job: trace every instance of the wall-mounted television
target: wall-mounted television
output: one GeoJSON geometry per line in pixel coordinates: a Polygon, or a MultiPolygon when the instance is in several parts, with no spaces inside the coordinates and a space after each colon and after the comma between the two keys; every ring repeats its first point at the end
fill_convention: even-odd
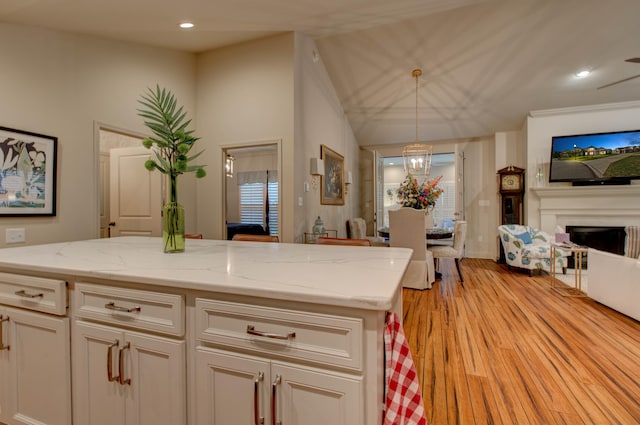
{"type": "Polygon", "coordinates": [[[632,179],[640,179],[640,130],[561,136],[552,136],[549,182],[571,182],[575,185],[623,184],[629,184],[632,179]]]}

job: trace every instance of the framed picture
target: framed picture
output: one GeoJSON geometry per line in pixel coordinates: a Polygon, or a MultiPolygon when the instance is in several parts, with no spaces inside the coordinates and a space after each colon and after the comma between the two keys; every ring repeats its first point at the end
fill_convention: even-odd
{"type": "Polygon", "coordinates": [[[321,155],[324,165],[324,174],[321,178],[321,204],[326,205],[344,205],[344,157],[324,145],[321,145],[321,155]]]}
{"type": "Polygon", "coordinates": [[[52,216],[56,214],[55,208],[56,190],[56,158],[57,138],[8,128],[0,127],[0,216],[52,216]]]}

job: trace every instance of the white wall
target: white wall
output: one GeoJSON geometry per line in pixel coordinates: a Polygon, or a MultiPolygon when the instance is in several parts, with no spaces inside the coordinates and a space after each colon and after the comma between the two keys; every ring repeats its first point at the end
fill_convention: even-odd
{"type": "MultiPolygon", "coordinates": [[[[0,126],[58,137],[57,215],[53,217],[3,217],[0,226],[0,246],[4,246],[5,228],[25,227],[27,244],[42,243],[93,238],[98,236],[98,147],[94,142],[94,123],[99,122],[138,133],[148,134],[136,112],[139,95],[148,87],[158,84],[170,88],[189,112],[195,110],[195,56],[190,54],[20,26],[0,24],[0,55],[3,64],[0,73],[0,126]]],[[[189,211],[194,191],[187,185],[181,185],[181,199],[189,211]]]]}
{"type": "MultiPolygon", "coordinates": [[[[623,102],[625,103],[608,104],[540,111],[532,111],[527,119],[526,128],[527,164],[527,192],[526,205],[528,224],[535,227],[540,227],[540,198],[532,189],[536,187],[535,171],[537,163],[542,161],[544,170],[544,181],[538,186],[543,188],[562,187],[569,187],[571,183],[548,183],[551,139],[554,136],[628,130],[636,130],[640,128],[640,102],[623,102]]],[[[607,186],[602,186],[599,190],[608,191],[607,186]]],[[[615,205],[608,205],[607,208],[615,208],[615,205]]],[[[632,184],[640,184],[637,180],[632,184]]]]}

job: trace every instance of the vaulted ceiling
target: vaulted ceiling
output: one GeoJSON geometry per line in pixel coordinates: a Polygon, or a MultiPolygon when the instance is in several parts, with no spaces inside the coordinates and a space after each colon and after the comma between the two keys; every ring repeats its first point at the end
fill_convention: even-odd
{"type": "Polygon", "coordinates": [[[412,142],[416,136],[416,82],[410,74],[414,68],[422,68],[418,92],[418,130],[420,140],[438,140],[489,135],[495,132],[520,129],[527,113],[532,110],[640,100],[640,78],[634,78],[609,87],[598,88],[609,83],[640,75],[640,63],[624,62],[629,58],[640,57],[640,0],[384,0],[135,0],[0,0],[0,22],[35,26],[193,52],[200,52],[285,31],[299,31],[313,37],[359,143],[365,145],[412,142]],[[176,24],[187,20],[193,21],[197,27],[187,31],[180,30],[176,24]],[[590,77],[577,79],[574,74],[585,67],[592,70],[590,77]]]}

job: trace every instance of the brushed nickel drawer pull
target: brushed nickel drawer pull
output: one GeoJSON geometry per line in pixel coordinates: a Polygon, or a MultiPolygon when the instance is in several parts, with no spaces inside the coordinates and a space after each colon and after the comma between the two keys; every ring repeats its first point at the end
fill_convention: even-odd
{"type": "Polygon", "coordinates": [[[0,315],[0,350],[10,350],[10,346],[8,345],[4,345],[3,341],[4,341],[3,329],[3,325],[2,323],[6,321],[9,321],[10,318],[8,316],[0,315]]]}
{"type": "Polygon", "coordinates": [[[110,382],[119,381],[119,376],[113,376],[113,349],[119,346],[119,340],[116,339],[115,342],[108,347],[107,363],[107,367],[108,381],[110,382]]]}
{"type": "Polygon", "coordinates": [[[296,337],[296,332],[290,332],[285,335],[265,332],[256,330],[253,325],[247,325],[246,333],[252,335],[270,338],[275,339],[287,340],[292,339],[296,337]]]}
{"type": "Polygon", "coordinates": [[[128,308],[115,305],[115,302],[112,302],[105,304],[104,308],[115,311],[128,313],[139,312],[141,311],[141,307],[137,306],[136,306],[132,308],[128,308]]]}
{"type": "Polygon", "coordinates": [[[35,298],[44,297],[44,295],[43,293],[31,294],[28,293],[24,290],[19,290],[21,291],[16,291],[14,294],[21,297],[26,298],[32,299],[35,298]]]}

